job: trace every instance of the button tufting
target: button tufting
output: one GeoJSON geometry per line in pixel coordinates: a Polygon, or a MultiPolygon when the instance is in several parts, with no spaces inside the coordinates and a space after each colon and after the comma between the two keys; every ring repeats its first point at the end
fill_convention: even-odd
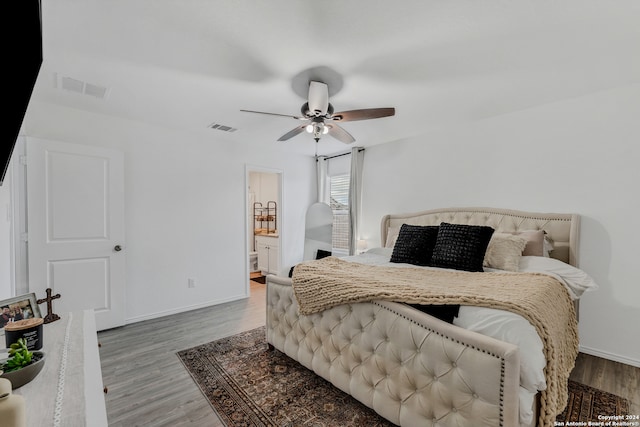
{"type": "MultiPolygon", "coordinates": [[[[386,329],[387,317],[386,311],[380,311],[382,325],[377,325],[377,312],[357,306],[345,305],[336,309],[301,318],[297,316],[297,303],[283,294],[278,298],[273,297],[273,308],[268,304],[268,317],[275,340],[287,348],[291,347],[304,357],[308,355],[318,369],[327,372],[334,372],[339,376],[346,378],[350,376],[358,378],[357,385],[372,393],[379,391],[385,395],[389,405],[399,411],[406,411],[427,425],[439,426],[439,419],[456,418],[460,423],[468,422],[469,410],[478,404],[484,407],[484,397],[468,388],[457,390],[456,404],[472,396],[471,406],[464,402],[462,411],[452,407],[446,412],[446,403],[440,400],[439,406],[443,411],[436,418],[433,408],[427,409],[420,404],[423,395],[436,396],[449,386],[452,381],[450,374],[457,370],[457,360],[449,358],[447,353],[441,353],[435,358],[422,356],[420,346],[424,346],[426,356],[428,341],[449,339],[446,335],[429,330],[416,329],[420,339],[408,340],[391,340],[391,335],[396,330],[386,329]],[[382,353],[386,353],[387,364],[368,366],[382,357],[382,353]],[[402,397],[393,392],[397,388],[402,391],[402,397]],[[439,374],[443,374],[443,384],[439,384],[439,374]],[[412,414],[412,406],[418,406],[412,414]]],[[[500,397],[499,407],[504,407],[503,397],[500,397]]],[[[462,220],[462,215],[456,215],[455,220],[462,220]]],[[[472,215],[471,223],[480,216],[472,215]]],[[[410,333],[414,332],[412,323],[410,333]]],[[[459,372],[464,377],[467,373],[459,372]]]]}

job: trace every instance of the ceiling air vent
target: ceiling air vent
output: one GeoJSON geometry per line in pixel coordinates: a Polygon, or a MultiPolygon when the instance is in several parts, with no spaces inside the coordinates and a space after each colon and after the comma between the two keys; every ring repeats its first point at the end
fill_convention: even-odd
{"type": "Polygon", "coordinates": [[[54,73],[54,87],[64,90],[94,97],[100,99],[105,99],[108,93],[108,88],[94,84],[88,83],[78,79],[67,76],[62,76],[57,73],[54,73]]]}
{"type": "Polygon", "coordinates": [[[85,83],[84,92],[87,95],[89,95],[102,99],[106,98],[107,88],[100,86],[88,83],[85,83]]]}
{"type": "Polygon", "coordinates": [[[208,126],[209,128],[218,130],[226,132],[234,132],[238,129],[232,127],[215,123],[213,123],[208,126]]]}

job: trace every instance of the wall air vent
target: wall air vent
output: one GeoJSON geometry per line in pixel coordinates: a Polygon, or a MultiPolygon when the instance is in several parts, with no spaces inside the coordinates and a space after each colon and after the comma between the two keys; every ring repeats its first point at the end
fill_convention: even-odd
{"type": "Polygon", "coordinates": [[[72,77],[59,75],[58,73],[54,73],[54,87],[64,90],[94,97],[100,99],[105,99],[108,93],[108,88],[94,84],[88,83],[72,77]]]}
{"type": "Polygon", "coordinates": [[[208,126],[209,128],[218,130],[226,132],[234,132],[238,129],[232,127],[215,123],[213,123],[208,126]]]}

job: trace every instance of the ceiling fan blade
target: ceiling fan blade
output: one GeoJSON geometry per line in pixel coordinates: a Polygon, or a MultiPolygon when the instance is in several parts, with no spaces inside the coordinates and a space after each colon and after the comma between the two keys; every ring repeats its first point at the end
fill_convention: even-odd
{"type": "Polygon", "coordinates": [[[349,144],[355,142],[355,138],[345,130],[341,127],[334,123],[329,124],[324,125],[329,128],[328,134],[338,140],[346,144],[349,144]]]}
{"type": "Polygon", "coordinates": [[[326,115],[329,103],[329,98],[328,87],[325,83],[314,81],[309,81],[308,105],[311,115],[322,116],[326,115]]]}
{"type": "Polygon", "coordinates": [[[302,125],[293,129],[282,136],[277,140],[279,141],[285,141],[305,131],[305,129],[307,125],[302,125]]]}
{"type": "Polygon", "coordinates": [[[293,118],[299,120],[307,120],[307,118],[305,117],[301,117],[297,116],[289,115],[274,113],[257,111],[240,109],[242,110],[239,111],[243,112],[247,112],[261,114],[277,116],[293,118]]]}
{"type": "Polygon", "coordinates": [[[370,109],[364,109],[352,110],[334,113],[331,119],[337,121],[343,122],[348,121],[353,121],[373,119],[391,116],[395,115],[395,108],[374,108],[370,109]]]}

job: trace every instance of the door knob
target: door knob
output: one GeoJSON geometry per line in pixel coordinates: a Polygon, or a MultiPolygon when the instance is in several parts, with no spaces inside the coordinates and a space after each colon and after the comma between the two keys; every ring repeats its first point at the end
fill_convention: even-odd
{"type": "Polygon", "coordinates": [[[118,252],[122,250],[122,247],[120,245],[116,245],[114,248],[115,251],[118,252]]]}

